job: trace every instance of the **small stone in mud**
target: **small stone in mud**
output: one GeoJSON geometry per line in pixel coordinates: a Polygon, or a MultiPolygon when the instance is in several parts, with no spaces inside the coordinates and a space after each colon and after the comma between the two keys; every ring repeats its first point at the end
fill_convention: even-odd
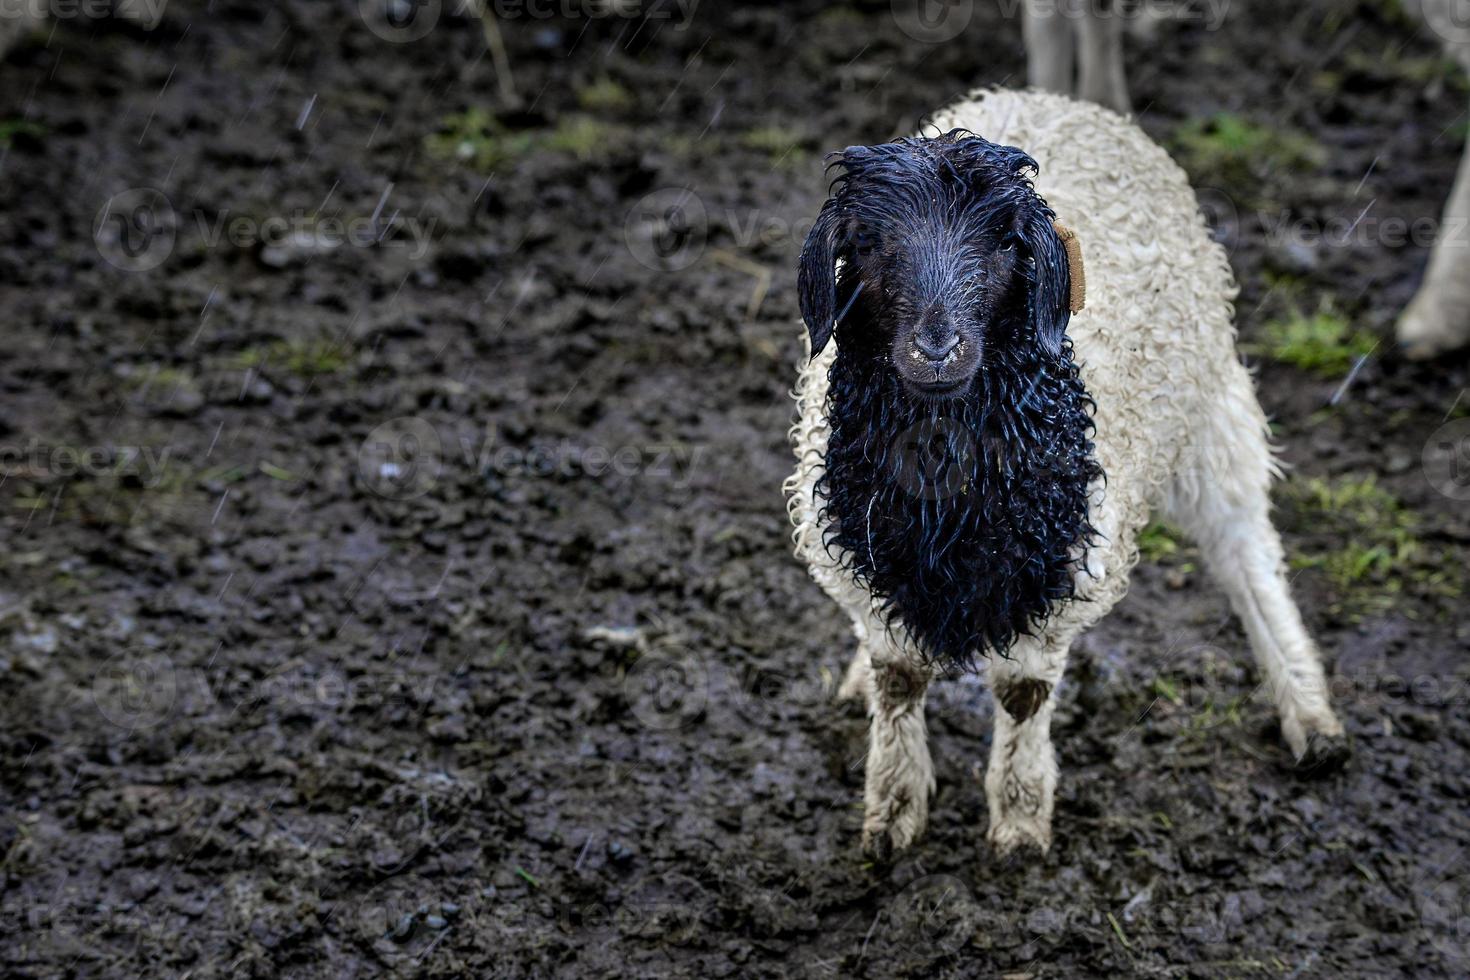
{"type": "Polygon", "coordinates": [[[454,918],[459,915],[461,908],[458,904],[451,902],[443,902],[440,906],[440,910],[445,917],[454,918]]]}
{"type": "Polygon", "coordinates": [[[607,846],[607,852],[610,858],[615,862],[622,863],[632,859],[634,851],[621,841],[617,840],[611,840],[607,846]]]}
{"type": "Polygon", "coordinates": [[[414,914],[410,913],[401,917],[390,934],[390,938],[399,943],[406,942],[414,933],[415,919],[414,914]]]}
{"type": "Polygon", "coordinates": [[[448,927],[448,922],[444,917],[435,914],[431,914],[425,917],[425,924],[430,928],[436,930],[442,930],[448,927]]]}

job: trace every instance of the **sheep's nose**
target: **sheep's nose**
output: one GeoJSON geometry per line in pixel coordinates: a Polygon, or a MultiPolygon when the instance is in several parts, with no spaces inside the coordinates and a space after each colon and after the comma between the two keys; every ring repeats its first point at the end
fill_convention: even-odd
{"type": "Polygon", "coordinates": [[[940,361],[946,358],[960,343],[960,336],[956,333],[952,333],[947,338],[937,342],[934,335],[927,335],[922,330],[914,333],[912,340],[915,349],[924,356],[934,361],[940,361]]]}

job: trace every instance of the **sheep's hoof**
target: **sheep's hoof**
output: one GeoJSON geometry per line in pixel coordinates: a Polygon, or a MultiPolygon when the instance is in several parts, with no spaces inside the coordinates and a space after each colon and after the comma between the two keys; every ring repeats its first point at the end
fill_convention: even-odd
{"type": "Polygon", "coordinates": [[[1408,359],[1423,361],[1453,351],[1470,342],[1470,330],[1456,329],[1456,321],[1437,314],[1422,312],[1414,305],[1401,316],[1396,328],[1396,335],[1399,349],[1408,359]]]}
{"type": "Polygon", "coordinates": [[[1049,849],[1050,834],[1037,829],[1030,829],[1010,823],[994,823],[987,835],[988,842],[1005,867],[1013,868],[1032,863],[1045,855],[1049,849]]]}
{"type": "Polygon", "coordinates": [[[875,831],[864,831],[862,843],[862,850],[864,854],[875,862],[885,864],[891,861],[895,853],[903,848],[895,843],[892,833],[887,829],[875,831]]]}
{"type": "Polygon", "coordinates": [[[1465,341],[1456,342],[1451,340],[1425,338],[1416,340],[1401,340],[1398,345],[1400,351],[1407,359],[1415,361],[1427,361],[1458,349],[1465,341]]]}
{"type": "Polygon", "coordinates": [[[1350,744],[1346,736],[1341,734],[1331,735],[1318,732],[1311,734],[1308,738],[1305,750],[1297,761],[1295,767],[1297,772],[1310,777],[1323,777],[1336,773],[1345,767],[1352,754],[1350,744]]]}

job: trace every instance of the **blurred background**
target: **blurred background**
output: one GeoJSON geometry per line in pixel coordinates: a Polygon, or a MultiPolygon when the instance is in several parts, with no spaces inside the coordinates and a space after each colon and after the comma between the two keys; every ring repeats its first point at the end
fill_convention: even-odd
{"type": "Polygon", "coordinates": [[[939,786],[927,837],[891,866],[869,866],[858,852],[865,718],[830,697],[853,645],[846,625],[792,557],[781,493],[800,339],[793,267],[825,192],[824,153],[913,132],[928,114],[976,86],[1026,84],[1020,0],[717,3],[712,0],[0,0],[0,650],[0,960],[8,977],[727,976],[1463,976],[1470,968],[1470,623],[1470,372],[1463,352],[1410,360],[1394,338],[1436,243],[1470,245],[1465,223],[1441,219],[1466,138],[1470,85],[1454,54],[1461,19],[1424,19],[1395,0],[1164,0],[1115,8],[1135,119],[1185,167],[1238,276],[1241,343],[1291,470],[1276,492],[1298,600],[1332,667],[1334,698],[1358,750],[1347,772],[1320,783],[1294,778],[1236,622],[1185,538],[1153,524],[1130,597],[1077,647],[1054,730],[1062,768],[1055,847],[1044,859],[1001,864],[983,844],[990,702],[974,677],[932,688],[928,715],[939,786]]]}

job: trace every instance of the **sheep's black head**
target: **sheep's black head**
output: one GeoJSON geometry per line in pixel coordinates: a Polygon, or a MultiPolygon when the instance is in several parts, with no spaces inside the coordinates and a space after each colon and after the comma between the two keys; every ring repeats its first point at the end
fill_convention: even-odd
{"type": "Polygon", "coordinates": [[[1053,227],[1054,214],[1037,195],[1029,178],[1037,171],[1035,161],[1021,150],[997,145],[961,130],[933,138],[912,138],[870,147],[850,146],[833,163],[843,169],[802,250],[799,272],[800,301],[814,356],[824,348],[837,328],[840,344],[870,349],[883,346],[908,391],[919,398],[946,399],[965,393],[984,361],[987,349],[1016,344],[1034,344],[1053,357],[1059,353],[1068,321],[1069,276],[1065,250],[1053,227]],[[848,318],[855,305],[863,315],[848,318]]]}

